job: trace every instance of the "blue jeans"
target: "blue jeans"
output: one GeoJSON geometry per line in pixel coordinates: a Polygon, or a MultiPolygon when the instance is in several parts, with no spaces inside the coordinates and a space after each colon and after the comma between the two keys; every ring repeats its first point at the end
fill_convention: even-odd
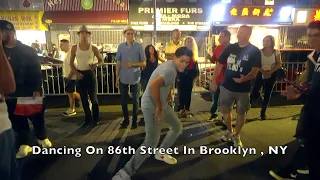
{"type": "MultiPolygon", "coordinates": [[[[145,139],[141,146],[137,149],[135,154],[131,158],[127,164],[125,165],[124,170],[131,176],[136,173],[138,169],[147,158],[151,155],[147,153],[145,154],[141,154],[141,147],[143,146],[147,148],[156,148],[159,142],[161,133],[161,124],[163,121],[159,121],[154,119],[155,113],[155,108],[150,108],[150,106],[146,108],[142,104],[142,109],[144,116],[145,124],[145,128],[146,134],[145,139]]],[[[168,124],[170,129],[160,146],[160,148],[168,148],[172,146],[175,142],[178,137],[181,133],[183,128],[180,120],[176,114],[170,106],[166,103],[164,110],[164,116],[163,114],[164,122],[168,124]]]]}
{"type": "MultiPolygon", "coordinates": [[[[122,110],[124,118],[124,120],[129,120],[128,105],[128,100],[129,86],[128,84],[124,84],[120,82],[120,88],[121,100],[122,110]]],[[[137,117],[139,105],[140,86],[140,83],[136,83],[138,84],[130,85],[130,89],[132,93],[133,99],[133,114],[132,112],[133,119],[131,119],[135,122],[137,121],[137,117]]]]}
{"type": "Polygon", "coordinates": [[[17,173],[17,169],[15,145],[15,141],[14,130],[10,129],[0,134],[0,179],[3,180],[16,180],[18,176],[17,173]]]}

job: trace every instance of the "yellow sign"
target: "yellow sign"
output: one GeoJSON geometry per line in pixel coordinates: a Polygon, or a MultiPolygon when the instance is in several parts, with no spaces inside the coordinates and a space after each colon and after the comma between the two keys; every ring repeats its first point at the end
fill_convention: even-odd
{"type": "MultiPolygon", "coordinates": [[[[272,8],[267,8],[263,11],[263,9],[259,8],[254,8],[253,11],[250,7],[250,9],[246,7],[244,8],[239,8],[240,11],[241,9],[241,16],[247,16],[251,15],[254,16],[258,16],[258,18],[261,14],[261,10],[263,13],[262,16],[269,17],[271,17],[273,12],[274,12],[274,9],[272,8]]],[[[238,16],[238,9],[233,7],[230,11],[230,15],[233,16],[238,16]]]]}
{"type": "Polygon", "coordinates": [[[50,24],[52,23],[52,20],[51,19],[47,19],[46,18],[45,23],[50,24]]]}
{"type": "Polygon", "coordinates": [[[117,19],[115,20],[111,20],[111,23],[118,24],[128,23],[128,20],[121,20],[117,19]]]}
{"type": "Polygon", "coordinates": [[[248,16],[249,11],[248,8],[243,8],[242,12],[242,16],[248,16]]]}
{"type": "Polygon", "coordinates": [[[237,16],[237,9],[236,8],[232,8],[230,12],[231,16],[237,16]]]}
{"type": "Polygon", "coordinates": [[[263,16],[271,17],[273,15],[271,13],[274,11],[273,8],[266,8],[264,12],[263,16]]]}
{"type": "Polygon", "coordinates": [[[260,16],[260,14],[261,10],[258,8],[256,8],[254,9],[252,14],[254,15],[252,16],[260,16]]]}
{"type": "Polygon", "coordinates": [[[14,25],[16,30],[42,30],[46,31],[49,29],[44,25],[42,23],[43,11],[39,11],[35,12],[31,11],[1,11],[0,14],[0,19],[10,21],[14,25]]]}
{"type": "Polygon", "coordinates": [[[320,10],[316,10],[314,16],[313,20],[314,18],[314,21],[320,21],[320,10]]]}

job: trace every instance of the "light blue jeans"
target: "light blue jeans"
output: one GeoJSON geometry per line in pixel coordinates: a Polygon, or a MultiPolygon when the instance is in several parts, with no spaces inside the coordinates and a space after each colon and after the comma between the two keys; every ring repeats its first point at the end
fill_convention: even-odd
{"type": "MultiPolygon", "coordinates": [[[[162,121],[154,120],[155,113],[155,109],[153,108],[142,105],[142,111],[144,115],[145,124],[145,128],[146,134],[144,142],[142,144],[136,151],[135,156],[134,154],[126,165],[125,164],[124,170],[131,176],[136,173],[138,169],[147,158],[150,157],[150,154],[141,154],[141,146],[145,146],[146,148],[150,147],[152,148],[156,148],[159,142],[161,133],[161,125],[162,121]]],[[[168,148],[172,146],[178,137],[181,133],[183,128],[180,120],[176,114],[170,106],[166,104],[164,109],[164,113],[163,118],[164,118],[164,122],[168,124],[170,129],[159,148],[168,148]]]]}

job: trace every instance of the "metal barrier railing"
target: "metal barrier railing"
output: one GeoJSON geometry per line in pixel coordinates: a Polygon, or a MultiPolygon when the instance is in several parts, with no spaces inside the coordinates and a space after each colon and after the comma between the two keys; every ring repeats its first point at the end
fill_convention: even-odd
{"type": "MultiPolygon", "coordinates": [[[[62,75],[62,64],[42,64],[42,74],[43,78],[42,85],[43,95],[65,95],[65,80],[62,75]]],[[[116,81],[116,63],[105,63],[104,65],[96,69],[97,86],[98,94],[101,95],[116,95],[120,94],[119,89],[115,87],[116,81]]],[[[208,92],[212,78],[213,73],[215,65],[209,62],[199,62],[200,76],[195,80],[195,84],[193,88],[193,92],[208,92]]],[[[286,67],[288,72],[287,79],[294,82],[304,69],[304,63],[302,62],[294,63],[290,62],[288,63],[283,63],[286,67]]],[[[279,92],[286,91],[287,83],[280,81],[275,84],[274,92],[279,92]]]]}

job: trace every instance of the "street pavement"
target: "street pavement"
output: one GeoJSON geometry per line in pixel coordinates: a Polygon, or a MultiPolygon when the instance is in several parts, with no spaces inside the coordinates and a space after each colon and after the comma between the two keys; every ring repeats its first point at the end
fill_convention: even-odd
{"type": "MultiPolygon", "coordinates": [[[[259,116],[259,109],[253,108],[248,113],[248,120],[241,133],[241,138],[245,148],[250,148],[252,154],[243,155],[243,153],[236,155],[210,154],[206,153],[200,154],[200,147],[217,148],[225,152],[230,148],[230,144],[219,141],[226,128],[220,121],[206,122],[211,103],[199,94],[193,94],[191,106],[193,117],[181,119],[184,129],[174,146],[178,148],[178,155],[172,155],[178,159],[178,165],[168,165],[155,159],[152,155],[141,167],[137,173],[132,179],[142,180],[146,179],[173,180],[181,179],[186,180],[236,180],[240,179],[251,180],[265,180],[272,179],[267,172],[271,169],[281,167],[287,163],[297,147],[297,143],[293,137],[297,122],[294,118],[300,113],[301,105],[281,106],[271,106],[267,112],[268,120],[260,121],[259,116]],[[288,146],[283,155],[280,151],[278,155],[268,153],[270,146],[288,146]],[[184,147],[190,149],[194,148],[194,152],[184,153],[184,147]]],[[[118,150],[128,147],[136,148],[144,141],[144,126],[140,125],[137,129],[131,129],[131,124],[127,127],[121,127],[121,107],[117,105],[101,106],[101,124],[95,128],[85,131],[78,130],[79,126],[84,118],[84,114],[80,113],[72,117],[62,117],[61,113],[67,109],[48,109],[46,113],[46,121],[49,137],[55,147],[81,148],[81,158],[74,155],[31,155],[19,161],[23,180],[60,180],[64,179],[73,180],[106,180],[111,179],[113,174],[117,172],[132,156],[128,153],[114,154],[109,150],[118,146],[118,150]],[[93,155],[86,153],[86,147],[92,147],[97,151],[104,150],[93,155]]],[[[168,130],[167,126],[163,125],[161,141],[168,130]]]]}

